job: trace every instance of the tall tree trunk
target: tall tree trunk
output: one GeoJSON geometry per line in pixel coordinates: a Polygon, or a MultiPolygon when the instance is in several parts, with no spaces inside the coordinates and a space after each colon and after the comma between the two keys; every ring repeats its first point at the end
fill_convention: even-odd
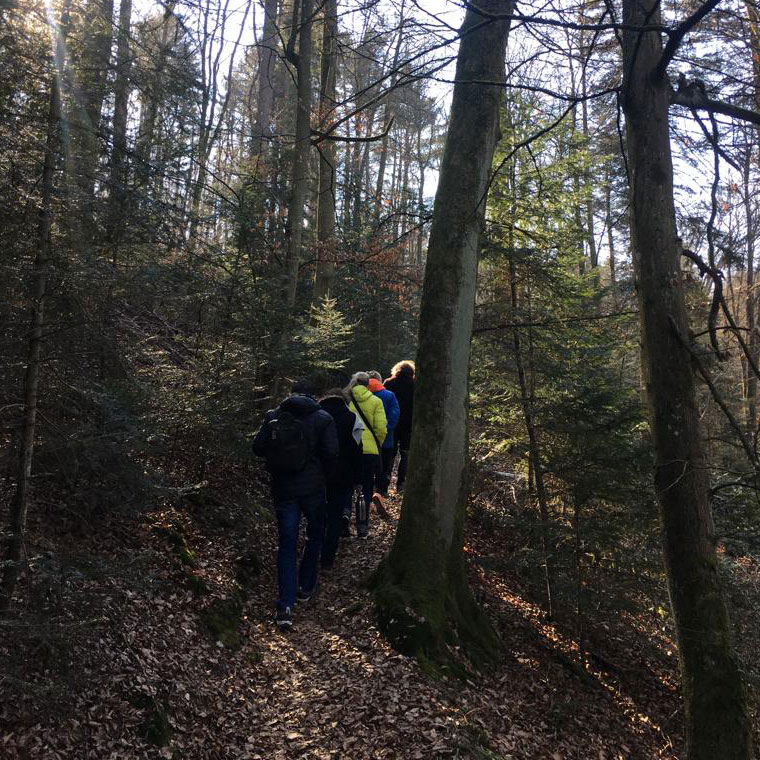
{"type": "Polygon", "coordinates": [[[112,39],[113,0],[89,0],[84,11],[83,48],[77,71],[74,93],[73,113],[70,118],[71,168],[77,191],[79,228],[84,224],[85,244],[89,247],[94,243],[94,188],[99,157],[99,145],[98,132],[106,89],[112,39]]]}
{"type": "MultiPolygon", "coordinates": [[[[586,270],[586,260],[585,256],[587,240],[583,217],[584,213],[582,195],[580,169],[574,168],[572,172],[573,194],[573,210],[575,222],[575,238],[577,239],[579,252],[578,271],[581,276],[586,270]]],[[[570,76],[571,91],[574,98],[578,97],[574,57],[574,46],[569,28],[565,31],[568,51],[568,68],[570,76]]],[[[578,126],[578,102],[572,106],[572,130],[568,141],[563,150],[569,155],[573,155],[580,145],[577,138],[578,126]]]]}
{"type": "Polygon", "coordinates": [[[755,290],[754,278],[755,220],[752,205],[752,193],[753,187],[750,182],[751,154],[748,152],[744,169],[743,184],[743,198],[746,220],[746,293],[745,305],[746,323],[748,333],[749,361],[743,361],[745,376],[746,400],[746,421],[747,431],[750,436],[754,436],[757,426],[757,395],[758,379],[754,372],[753,365],[757,368],[760,357],[760,348],[758,340],[755,308],[757,297],[755,290]]]}
{"type": "MultiPolygon", "coordinates": [[[[258,88],[255,114],[253,118],[250,152],[251,176],[242,187],[241,207],[242,211],[239,232],[240,245],[251,252],[263,250],[266,239],[265,232],[272,233],[272,222],[275,203],[270,189],[274,173],[274,142],[273,121],[277,78],[278,44],[279,37],[277,24],[278,0],[263,0],[263,27],[258,44],[258,88]]],[[[253,16],[254,28],[256,20],[254,12],[253,16]]],[[[254,90],[252,85],[249,98],[254,90]]]]}
{"type": "MultiPolygon", "coordinates": [[[[745,370],[745,383],[747,399],[746,408],[747,431],[753,436],[757,427],[757,379],[750,364],[757,366],[760,359],[760,343],[758,339],[756,319],[756,296],[754,282],[754,253],[756,225],[752,207],[750,192],[750,169],[753,158],[748,154],[744,176],[744,198],[747,232],[747,291],[745,307],[749,342],[750,361],[744,362],[745,370]]],[[[749,44],[753,75],[753,97],[755,109],[760,111],[760,14],[758,10],[757,0],[744,0],[748,18],[749,44]]],[[[757,147],[760,148],[760,126],[755,129],[757,147]]]]}
{"type": "Polygon", "coordinates": [[[670,86],[666,76],[657,77],[655,71],[663,49],[659,32],[638,32],[631,28],[661,24],[660,5],[654,0],[624,0],[624,22],[632,27],[624,32],[624,104],[631,187],[631,231],[640,318],[643,370],[655,460],[655,484],[662,526],[665,562],[678,640],[686,723],[687,757],[691,760],[749,760],[752,753],[746,698],[733,646],[729,618],[717,560],[706,464],[700,432],[691,357],[688,343],[688,320],[682,288],[681,247],[676,228],[668,116],[670,86]]]}
{"type": "MultiPolygon", "coordinates": [[[[334,141],[326,140],[320,144],[319,159],[319,180],[317,222],[317,234],[319,257],[314,286],[313,303],[318,306],[323,299],[329,296],[335,274],[335,203],[337,190],[336,173],[336,150],[334,141]]],[[[337,0],[326,0],[324,9],[322,57],[321,62],[320,112],[320,130],[325,131],[334,115],[336,100],[337,35],[338,31],[337,0]]]]}
{"type": "MultiPolygon", "coordinates": [[[[390,93],[388,100],[384,108],[383,127],[387,127],[395,115],[395,87],[400,75],[398,67],[404,34],[404,0],[401,1],[398,37],[391,66],[390,93]]],[[[387,128],[381,142],[378,171],[375,190],[375,207],[374,212],[376,225],[382,214],[382,205],[385,173],[387,162],[388,144],[391,132],[387,128]]]]}
{"type": "Polygon", "coordinates": [[[121,0],[119,12],[119,28],[117,45],[116,74],[114,89],[113,142],[112,147],[109,186],[110,190],[107,232],[107,237],[112,263],[116,266],[121,235],[124,210],[126,179],[126,165],[128,106],[130,89],[131,61],[130,38],[132,0],[121,0]]]}
{"type": "Polygon", "coordinates": [[[300,15],[299,46],[297,62],[297,99],[295,141],[292,169],[292,189],[288,212],[287,233],[287,253],[282,282],[282,301],[287,310],[291,311],[295,305],[301,252],[306,197],[308,188],[311,144],[311,124],[312,90],[311,77],[313,0],[300,0],[300,15]]]}
{"type": "MultiPolygon", "coordinates": [[[[430,237],[421,309],[415,413],[409,471],[399,527],[390,553],[374,577],[374,593],[381,629],[401,652],[445,660],[452,658],[447,643],[458,640],[474,659],[485,661],[498,655],[498,636],[474,600],[468,585],[463,558],[464,520],[468,489],[466,473],[468,457],[468,370],[482,217],[489,174],[499,130],[499,115],[509,21],[501,20],[485,24],[476,10],[468,10],[463,24],[448,133],[441,168],[430,237]]],[[[478,6],[488,13],[511,13],[512,0],[483,0],[478,6]]]]}
{"type": "Polygon", "coordinates": [[[51,29],[54,36],[55,52],[52,70],[47,119],[47,127],[41,184],[41,197],[36,238],[36,251],[31,292],[31,314],[24,385],[24,412],[20,435],[16,487],[12,498],[4,567],[0,587],[0,613],[6,612],[9,608],[19,575],[24,551],[24,537],[27,517],[29,484],[34,448],[38,402],[38,388],[41,364],[40,356],[44,321],[44,306],[50,258],[51,209],[54,186],[54,172],[59,149],[59,139],[61,119],[61,79],[65,58],[65,32],[68,28],[71,0],[66,0],[62,13],[60,28],[51,29]]]}
{"type": "MultiPolygon", "coordinates": [[[[402,162],[403,169],[400,185],[400,213],[398,219],[398,226],[397,239],[402,240],[407,230],[409,206],[408,202],[409,190],[409,171],[411,159],[411,136],[410,132],[407,128],[404,132],[404,137],[402,153],[400,158],[402,162]]],[[[401,264],[405,263],[405,254],[402,252],[408,248],[408,242],[404,239],[401,246],[402,256],[401,264]]]]}
{"type": "MultiPolygon", "coordinates": [[[[209,172],[208,167],[212,153],[219,140],[221,131],[231,100],[233,89],[233,76],[236,57],[251,5],[251,0],[246,3],[242,19],[239,24],[237,35],[230,50],[225,41],[225,32],[229,15],[228,11],[230,0],[219,3],[213,31],[208,33],[204,21],[204,40],[201,50],[203,62],[203,93],[201,109],[201,120],[196,162],[198,169],[196,179],[193,185],[190,211],[189,246],[192,253],[199,237],[198,233],[201,226],[201,208],[209,172]],[[227,55],[228,62],[226,95],[217,110],[219,70],[222,53],[227,55]]],[[[210,2],[206,14],[210,17],[210,2]]]]}
{"type": "MultiPolygon", "coordinates": [[[[594,228],[593,201],[593,185],[590,168],[586,167],[583,174],[585,199],[586,233],[590,264],[593,270],[598,267],[598,253],[594,228]]],[[[582,104],[581,121],[584,139],[584,148],[591,153],[588,113],[587,90],[587,75],[586,66],[582,63],[580,72],[582,104]]],[[[580,43],[581,58],[585,62],[586,50],[583,31],[581,32],[580,43]]]]}
{"type": "Polygon", "coordinates": [[[616,258],[614,242],[612,203],[611,173],[608,163],[605,170],[605,198],[606,220],[606,228],[609,260],[610,278],[613,285],[616,281],[616,258]]]}
{"type": "Polygon", "coordinates": [[[422,127],[418,127],[417,136],[418,169],[419,173],[418,206],[418,217],[417,221],[418,227],[416,238],[415,262],[418,267],[422,267],[422,253],[424,234],[424,224],[423,220],[425,211],[424,200],[425,176],[425,171],[427,163],[423,158],[422,153],[422,127]]]}
{"type": "MultiPolygon", "coordinates": [[[[513,349],[519,384],[524,422],[529,442],[529,453],[539,510],[541,525],[541,540],[544,563],[544,575],[546,599],[546,611],[549,619],[553,618],[553,584],[551,563],[553,551],[553,543],[548,500],[544,479],[537,432],[534,421],[532,395],[526,375],[519,330],[516,326],[513,330],[513,349]]],[[[510,278],[510,296],[513,319],[517,320],[518,306],[518,292],[516,270],[513,260],[510,260],[509,268],[510,278]]],[[[510,248],[514,252],[514,245],[511,241],[510,248]]],[[[513,231],[510,227],[510,238],[513,231]]]]}
{"type": "MultiPolygon", "coordinates": [[[[753,98],[756,111],[760,111],[760,11],[758,8],[757,0],[745,0],[745,6],[747,11],[750,49],[752,61],[753,79],[753,98]]],[[[760,135],[760,127],[757,130],[760,135]]]]}
{"type": "Polygon", "coordinates": [[[169,0],[166,5],[161,22],[161,30],[155,64],[145,92],[141,100],[140,119],[138,132],[135,145],[136,163],[135,177],[138,186],[143,187],[147,184],[151,171],[151,159],[154,143],[156,121],[163,94],[165,68],[170,51],[170,34],[176,34],[177,26],[174,16],[174,9],[176,5],[176,0],[169,0]]]}
{"type": "Polygon", "coordinates": [[[277,14],[278,4],[277,0],[264,0],[264,19],[261,39],[258,44],[259,49],[258,90],[256,113],[251,151],[255,160],[254,171],[259,169],[258,165],[264,158],[272,137],[272,116],[274,105],[274,96],[275,66],[277,59],[277,43],[278,37],[277,22],[277,14]]]}
{"type": "MultiPolygon", "coordinates": [[[[343,228],[347,230],[352,227],[352,220],[351,216],[352,204],[352,189],[351,185],[352,179],[352,156],[351,143],[347,141],[344,148],[344,174],[342,220],[343,228]]],[[[346,130],[346,134],[350,137],[351,120],[350,119],[345,122],[346,130]]]]}

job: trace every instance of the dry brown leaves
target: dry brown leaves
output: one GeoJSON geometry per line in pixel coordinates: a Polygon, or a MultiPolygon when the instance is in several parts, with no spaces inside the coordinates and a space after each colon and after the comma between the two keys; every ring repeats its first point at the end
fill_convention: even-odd
{"type": "MultiPolygon", "coordinates": [[[[566,665],[575,653],[565,634],[546,623],[539,609],[522,598],[508,579],[473,571],[473,583],[502,633],[506,653],[503,664],[474,682],[430,681],[414,662],[395,653],[380,636],[373,621],[370,598],[361,583],[390,545],[394,525],[375,520],[370,542],[345,541],[335,571],[322,579],[322,591],[314,602],[297,610],[295,629],[284,634],[273,627],[275,530],[271,523],[259,527],[252,539],[264,561],[264,570],[249,595],[241,625],[243,646],[231,652],[210,639],[197,614],[209,598],[199,598],[188,589],[187,574],[167,545],[145,524],[130,546],[101,537],[80,548],[122,572],[69,582],[59,622],[74,626],[64,655],[74,672],[62,677],[60,660],[47,664],[30,648],[21,679],[13,683],[15,699],[2,701],[0,753],[4,758],[91,758],[101,760],[152,758],[271,760],[296,758],[405,759],[446,758],[588,760],[675,758],[669,737],[678,716],[668,725],[667,716],[679,710],[669,671],[652,673],[634,664],[623,678],[589,670],[585,679],[566,665]],[[148,742],[146,723],[164,713],[172,736],[164,747],[148,742]],[[76,629],[86,606],[91,623],[76,629]],[[51,694],[63,683],[64,693],[51,694]]],[[[195,573],[204,579],[214,595],[224,595],[232,587],[237,546],[223,531],[201,532],[189,517],[171,510],[151,516],[153,523],[180,522],[199,563],[195,573]]],[[[388,507],[395,515],[398,506],[392,498],[388,507]]],[[[11,653],[6,639],[2,655],[11,653]]]]}

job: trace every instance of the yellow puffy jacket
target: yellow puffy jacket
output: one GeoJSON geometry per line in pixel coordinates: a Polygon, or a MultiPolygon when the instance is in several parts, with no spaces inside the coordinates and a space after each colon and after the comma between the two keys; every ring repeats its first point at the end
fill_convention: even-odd
{"type": "MultiPolygon", "coordinates": [[[[362,385],[355,385],[351,390],[351,401],[349,406],[359,419],[361,418],[355,405],[358,404],[364,417],[371,427],[381,446],[386,436],[387,421],[383,404],[380,398],[376,396],[366,387],[362,385]]],[[[366,429],[362,431],[362,446],[364,454],[379,454],[378,446],[370,430],[366,429]]]]}

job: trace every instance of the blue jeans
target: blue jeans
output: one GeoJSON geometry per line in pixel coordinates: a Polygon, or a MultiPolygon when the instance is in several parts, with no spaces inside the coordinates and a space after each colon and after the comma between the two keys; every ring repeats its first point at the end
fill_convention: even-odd
{"type": "Polygon", "coordinates": [[[342,487],[328,487],[326,497],[326,514],[324,540],[322,547],[321,562],[322,567],[331,567],[334,562],[338,547],[342,528],[342,520],[344,513],[350,517],[352,506],[353,486],[348,486],[342,487]]]}
{"type": "Polygon", "coordinates": [[[281,611],[288,607],[292,609],[295,604],[298,584],[307,594],[315,588],[317,580],[317,566],[321,550],[324,528],[324,515],[325,499],[323,491],[308,496],[275,502],[279,541],[277,560],[279,596],[276,608],[281,611]],[[296,555],[300,523],[302,514],[306,516],[306,539],[297,576],[296,571],[296,555]]]}
{"type": "Polygon", "coordinates": [[[369,529],[369,517],[370,505],[374,490],[375,477],[380,473],[382,467],[380,454],[364,454],[362,458],[362,489],[367,508],[366,513],[367,517],[366,521],[360,521],[357,510],[356,520],[357,534],[362,535],[367,534],[369,529]]]}

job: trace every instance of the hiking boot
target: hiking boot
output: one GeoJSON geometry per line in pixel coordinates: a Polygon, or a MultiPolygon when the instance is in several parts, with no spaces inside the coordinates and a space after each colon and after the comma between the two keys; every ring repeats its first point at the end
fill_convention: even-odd
{"type": "Polygon", "coordinates": [[[276,614],[275,622],[279,629],[288,629],[292,627],[293,623],[293,619],[292,612],[290,607],[287,607],[282,610],[278,610],[276,614]]]}
{"type": "Polygon", "coordinates": [[[317,594],[318,590],[318,582],[310,592],[306,592],[302,589],[298,590],[296,598],[299,603],[307,603],[317,594]]]}
{"type": "Polygon", "coordinates": [[[374,506],[378,515],[383,519],[387,521],[390,517],[386,509],[385,509],[382,496],[378,493],[374,493],[371,502],[374,506]]]}
{"type": "Polygon", "coordinates": [[[367,531],[368,532],[363,532],[357,533],[357,539],[366,541],[369,537],[369,532],[367,531]]]}

